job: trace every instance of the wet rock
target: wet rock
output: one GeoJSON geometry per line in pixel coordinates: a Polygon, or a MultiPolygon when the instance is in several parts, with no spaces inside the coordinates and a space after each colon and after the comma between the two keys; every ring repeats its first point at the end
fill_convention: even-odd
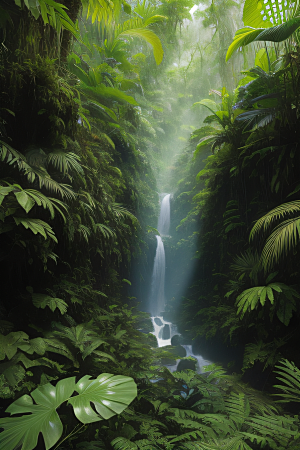
{"type": "Polygon", "coordinates": [[[174,347],[174,350],[175,354],[182,358],[185,357],[186,357],[186,350],[180,345],[178,345],[174,347]]]}
{"type": "Polygon", "coordinates": [[[172,322],[173,324],[174,320],[174,314],[173,314],[170,312],[164,312],[162,313],[163,317],[163,320],[167,322],[172,322]]]}
{"type": "Polygon", "coordinates": [[[160,326],[164,325],[163,324],[160,318],[156,317],[155,319],[154,317],[154,323],[155,321],[156,325],[160,326]]]}
{"type": "Polygon", "coordinates": [[[170,339],[170,326],[167,324],[165,324],[162,330],[162,338],[163,340],[167,340],[170,339]]]}
{"type": "Polygon", "coordinates": [[[186,359],[182,360],[180,360],[177,367],[177,371],[190,370],[196,370],[196,360],[186,359]]]}
{"type": "Polygon", "coordinates": [[[182,342],[181,341],[182,339],[180,335],[174,335],[171,339],[171,344],[172,346],[176,346],[181,345],[182,342]]]}
{"type": "Polygon", "coordinates": [[[168,365],[174,365],[176,364],[176,360],[175,359],[167,358],[162,358],[161,360],[161,364],[165,366],[168,365]]]}

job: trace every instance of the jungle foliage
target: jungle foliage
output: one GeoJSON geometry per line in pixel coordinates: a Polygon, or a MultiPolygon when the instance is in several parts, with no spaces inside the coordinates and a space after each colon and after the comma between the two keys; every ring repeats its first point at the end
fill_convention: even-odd
{"type": "MultiPolygon", "coordinates": [[[[290,29],[290,22],[298,15],[297,4],[286,2],[282,12],[277,1],[271,8],[267,1],[256,9],[253,1],[247,0],[243,6],[244,27],[260,28],[259,40],[264,43],[255,47],[255,59],[251,66],[244,67],[241,78],[232,92],[225,87],[209,89],[210,98],[198,99],[194,107],[209,112],[201,127],[192,132],[188,146],[176,164],[173,181],[179,178],[173,206],[175,225],[173,233],[174,237],[171,247],[175,259],[187,254],[182,245],[190,248],[189,270],[194,272],[184,299],[176,298],[170,303],[170,309],[183,308],[178,319],[182,330],[191,330],[191,336],[198,335],[198,346],[211,339],[219,348],[243,348],[244,357],[242,365],[244,373],[252,369],[252,373],[266,369],[269,374],[282,356],[294,360],[298,365],[299,313],[299,203],[298,119],[299,115],[299,58],[298,43],[299,35],[297,27],[290,29]],[[280,34],[279,29],[288,30],[286,34],[280,34]],[[261,12],[265,8],[266,16],[261,12]]],[[[242,37],[247,28],[241,28],[229,46],[228,57],[240,47],[247,45],[254,40],[242,37]]],[[[176,277],[179,269],[174,265],[176,277]]]]}
{"type": "MultiPolygon", "coordinates": [[[[231,344],[245,343],[244,371],[257,362],[276,370],[279,376],[274,391],[282,402],[299,402],[300,379],[297,355],[290,350],[298,338],[298,304],[299,178],[297,171],[299,57],[296,32],[285,44],[258,49],[254,67],[245,67],[251,51],[235,54],[226,66],[225,57],[239,19],[240,4],[229,0],[220,0],[204,5],[191,17],[192,0],[132,1],[118,0],[0,0],[0,256],[1,286],[0,313],[0,428],[0,442],[5,450],[33,448],[134,450],[299,449],[299,417],[286,414],[271,398],[242,383],[240,376],[227,374],[220,366],[211,365],[203,376],[191,371],[170,373],[162,364],[177,358],[176,348],[157,349],[148,315],[138,310],[143,297],[142,283],[149,282],[158,203],[158,193],[179,182],[172,209],[177,228],[166,247],[189,268],[193,243],[198,242],[196,256],[198,267],[177,324],[189,334],[211,337],[218,335],[231,344]],[[240,83],[232,66],[247,69],[240,83]],[[202,162],[212,148],[214,154],[202,162]],[[178,159],[181,146],[187,146],[178,159]]],[[[297,9],[291,18],[286,14],[285,35],[275,25],[277,15],[263,25],[279,42],[297,29],[297,9]]],[[[169,303],[170,311],[180,297],[169,303]]],[[[237,47],[250,43],[244,39],[237,47]]],[[[247,22],[245,26],[261,27],[247,22]]]]}

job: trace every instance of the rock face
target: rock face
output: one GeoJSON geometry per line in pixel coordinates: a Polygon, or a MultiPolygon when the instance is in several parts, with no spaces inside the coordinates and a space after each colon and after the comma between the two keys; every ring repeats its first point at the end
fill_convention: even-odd
{"type": "Polygon", "coordinates": [[[185,348],[184,348],[180,345],[176,345],[178,346],[173,346],[175,347],[174,350],[174,354],[175,354],[181,357],[182,358],[186,357],[186,352],[185,348]]]}
{"type": "Polygon", "coordinates": [[[156,325],[160,326],[164,325],[163,324],[160,318],[156,317],[155,319],[154,317],[154,323],[155,321],[156,325]]]}
{"type": "Polygon", "coordinates": [[[170,339],[170,326],[167,324],[165,324],[162,330],[162,338],[163,340],[167,340],[170,339]]]}
{"type": "Polygon", "coordinates": [[[179,335],[174,335],[171,340],[171,345],[174,346],[179,346],[181,343],[181,336],[179,335]]]}
{"type": "Polygon", "coordinates": [[[175,359],[167,358],[162,358],[161,360],[161,364],[164,365],[170,365],[172,366],[176,364],[176,360],[175,359]]]}
{"type": "Polygon", "coordinates": [[[174,318],[172,313],[168,312],[164,312],[162,313],[163,315],[163,320],[167,322],[174,322],[174,318]]]}
{"type": "Polygon", "coordinates": [[[190,370],[196,370],[196,360],[180,360],[177,367],[177,371],[190,370]]]}

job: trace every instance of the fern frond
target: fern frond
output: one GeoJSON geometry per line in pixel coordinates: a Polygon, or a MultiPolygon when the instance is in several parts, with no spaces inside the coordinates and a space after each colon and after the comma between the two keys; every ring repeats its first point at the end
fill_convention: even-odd
{"type": "Polygon", "coordinates": [[[118,437],[112,441],[111,440],[111,444],[115,450],[138,450],[138,446],[134,443],[127,439],[123,437],[118,437]]]}
{"type": "Polygon", "coordinates": [[[239,273],[251,273],[256,266],[258,265],[259,260],[259,256],[256,251],[255,253],[250,249],[247,250],[247,251],[235,257],[232,265],[231,266],[232,270],[239,273]]]}
{"type": "Polygon", "coordinates": [[[80,157],[74,153],[70,152],[64,152],[60,150],[57,150],[47,154],[47,164],[51,164],[62,173],[65,175],[66,174],[73,170],[80,174],[84,174],[82,167],[80,163],[80,157]]]}
{"type": "Polygon", "coordinates": [[[51,296],[45,294],[33,293],[32,296],[32,300],[35,307],[44,309],[47,305],[51,310],[53,313],[57,307],[62,314],[64,314],[67,310],[68,305],[65,301],[59,298],[55,298],[51,296]]]}
{"type": "Polygon", "coordinates": [[[43,221],[38,219],[32,219],[20,217],[15,217],[14,215],[14,220],[16,224],[17,225],[22,224],[26,229],[30,229],[34,234],[40,234],[46,239],[50,238],[56,242],[57,243],[58,242],[56,237],[50,225],[43,221]]]}
{"type": "Polygon", "coordinates": [[[287,360],[283,360],[279,362],[281,365],[275,367],[280,370],[274,371],[281,376],[276,378],[284,384],[274,386],[282,391],[283,393],[273,394],[282,398],[283,399],[276,402],[289,402],[291,401],[296,402],[300,402],[300,370],[296,367],[294,363],[287,360]]]}
{"type": "Polygon", "coordinates": [[[279,262],[282,258],[284,256],[291,254],[296,246],[298,245],[300,237],[300,218],[291,218],[293,219],[288,219],[276,226],[276,227],[266,241],[265,245],[262,252],[262,261],[264,266],[266,270],[269,270],[274,264],[279,262]]]}
{"type": "Polygon", "coordinates": [[[300,212],[300,200],[296,200],[294,201],[282,204],[275,208],[270,211],[258,220],[253,227],[250,234],[250,240],[254,239],[259,232],[266,232],[271,227],[275,225],[277,221],[282,219],[289,215],[295,214],[300,212]]]}

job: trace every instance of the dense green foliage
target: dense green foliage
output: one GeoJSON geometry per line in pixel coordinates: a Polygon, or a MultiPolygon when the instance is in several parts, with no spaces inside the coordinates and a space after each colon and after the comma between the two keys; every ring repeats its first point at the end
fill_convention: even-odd
{"type": "MultiPolygon", "coordinates": [[[[198,262],[188,262],[190,270],[195,269],[188,293],[182,303],[184,310],[178,318],[182,329],[192,330],[192,335],[224,342],[228,347],[245,345],[243,371],[252,367],[271,368],[283,356],[298,362],[297,344],[299,337],[299,296],[300,290],[298,281],[299,249],[298,207],[299,199],[298,123],[299,71],[299,54],[292,41],[283,46],[269,46],[257,50],[254,65],[243,72],[243,77],[232,94],[225,89],[212,89],[210,93],[214,100],[207,99],[196,102],[195,106],[211,110],[201,127],[193,132],[188,146],[178,162],[174,178],[180,178],[174,201],[174,216],[178,229],[174,230],[173,249],[175,259],[183,256],[182,243],[190,248],[198,262]],[[210,148],[213,153],[203,162],[210,148]]],[[[244,6],[244,25],[258,26],[249,11],[251,2],[247,1],[244,6]]]]}
{"type": "Polygon", "coordinates": [[[283,402],[299,402],[300,382],[299,361],[297,351],[300,289],[299,284],[299,205],[300,177],[298,168],[299,98],[298,4],[285,3],[283,14],[278,3],[254,8],[254,0],[247,0],[243,6],[233,0],[204,1],[191,17],[192,0],[132,1],[80,0],[0,0],[0,264],[1,282],[0,317],[0,424],[3,428],[0,438],[5,450],[17,448],[23,442],[23,450],[43,449],[178,450],[214,450],[299,449],[299,417],[286,414],[269,396],[246,385],[238,374],[230,375],[213,363],[202,376],[190,370],[172,373],[162,365],[176,363],[182,347],[157,348],[148,314],[142,312],[152,269],[158,208],[158,193],[173,189],[171,238],[166,238],[168,313],[173,315],[185,339],[193,338],[201,344],[243,349],[242,373],[269,368],[267,386],[283,402]],[[264,18],[262,7],[271,11],[264,18]]]}

